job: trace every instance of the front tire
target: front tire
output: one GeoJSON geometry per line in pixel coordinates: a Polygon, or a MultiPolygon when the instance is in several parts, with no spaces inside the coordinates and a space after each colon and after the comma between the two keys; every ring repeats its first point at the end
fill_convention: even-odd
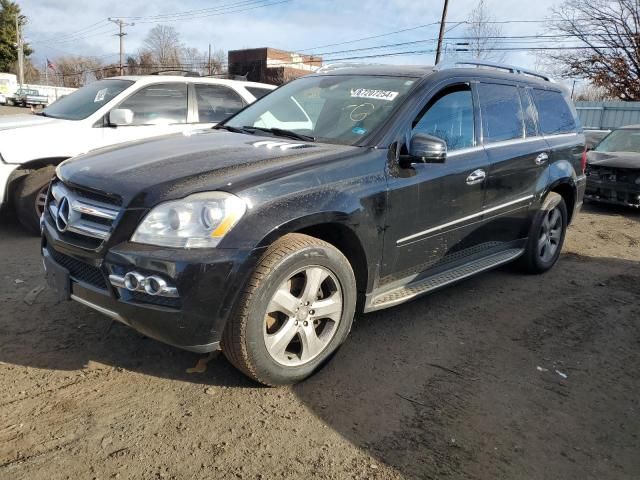
{"type": "Polygon", "coordinates": [[[36,234],[40,234],[40,217],[43,212],[49,183],[55,172],[55,166],[47,166],[33,172],[21,180],[16,190],[14,200],[19,221],[30,232],[36,234]]]}
{"type": "Polygon", "coordinates": [[[288,234],[271,245],[261,259],[244,291],[234,314],[226,326],[222,341],[222,350],[229,361],[237,368],[255,381],[271,386],[296,383],[310,376],[330,357],[345,340],[351,328],[355,311],[357,296],[355,277],[350,264],[341,252],[327,242],[303,234],[288,234]]]}
{"type": "Polygon", "coordinates": [[[541,208],[535,216],[531,226],[525,252],[521,258],[520,264],[526,272],[534,274],[544,273],[553,267],[559,258],[565,238],[568,221],[568,217],[566,204],[562,196],[554,192],[550,192],[546,197],[541,208]]]}

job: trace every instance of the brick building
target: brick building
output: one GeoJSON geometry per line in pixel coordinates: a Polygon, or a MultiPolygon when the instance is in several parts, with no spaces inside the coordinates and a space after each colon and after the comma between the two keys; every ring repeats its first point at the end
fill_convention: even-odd
{"type": "Polygon", "coordinates": [[[322,57],[306,55],[269,48],[254,48],[256,49],[233,50],[228,52],[228,70],[230,75],[248,76],[246,80],[280,85],[292,79],[311,73],[322,65],[322,57]]]}

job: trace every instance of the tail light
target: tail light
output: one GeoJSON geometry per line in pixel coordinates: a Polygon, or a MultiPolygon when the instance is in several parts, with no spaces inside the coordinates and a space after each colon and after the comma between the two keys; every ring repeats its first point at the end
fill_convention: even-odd
{"type": "Polygon", "coordinates": [[[585,151],[584,149],[581,159],[581,169],[583,174],[585,173],[587,165],[587,150],[585,147],[585,151]]]}

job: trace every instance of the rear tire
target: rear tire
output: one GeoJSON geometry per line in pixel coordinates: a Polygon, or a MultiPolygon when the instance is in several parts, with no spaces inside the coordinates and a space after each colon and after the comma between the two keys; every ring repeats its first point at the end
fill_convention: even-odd
{"type": "Polygon", "coordinates": [[[562,196],[554,192],[550,192],[546,197],[540,210],[536,213],[530,229],[525,251],[520,260],[520,266],[526,273],[537,274],[544,273],[554,266],[558,259],[564,242],[568,220],[567,208],[562,196]]]}
{"type": "Polygon", "coordinates": [[[351,265],[341,252],[327,242],[303,234],[288,234],[277,241],[267,249],[243,291],[238,305],[223,334],[222,349],[226,357],[235,367],[254,380],[268,386],[291,384],[301,381],[315,372],[337,349],[345,340],[351,328],[356,307],[357,293],[355,278],[351,265]]]}
{"type": "Polygon", "coordinates": [[[16,210],[20,223],[30,232],[34,234],[40,234],[40,216],[43,212],[46,195],[49,183],[55,173],[55,166],[46,166],[31,173],[21,180],[16,190],[14,199],[16,210]]]}

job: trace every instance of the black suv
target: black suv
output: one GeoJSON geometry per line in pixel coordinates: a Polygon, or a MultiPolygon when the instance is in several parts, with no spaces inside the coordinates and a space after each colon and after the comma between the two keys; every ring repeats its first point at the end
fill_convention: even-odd
{"type": "Polygon", "coordinates": [[[567,226],[581,204],[585,186],[585,140],[573,108],[562,88],[543,76],[509,67],[478,68],[458,65],[447,68],[396,66],[338,66],[292,81],[257,101],[214,129],[109,148],[63,162],[51,184],[42,224],[42,246],[48,281],[63,299],[74,299],[163,342],[200,353],[221,348],[228,359],[249,377],[268,385],[292,383],[306,378],[346,340],[355,314],[394,306],[475,274],[517,259],[527,272],[539,273],[550,269],[559,257],[567,226]]]}

